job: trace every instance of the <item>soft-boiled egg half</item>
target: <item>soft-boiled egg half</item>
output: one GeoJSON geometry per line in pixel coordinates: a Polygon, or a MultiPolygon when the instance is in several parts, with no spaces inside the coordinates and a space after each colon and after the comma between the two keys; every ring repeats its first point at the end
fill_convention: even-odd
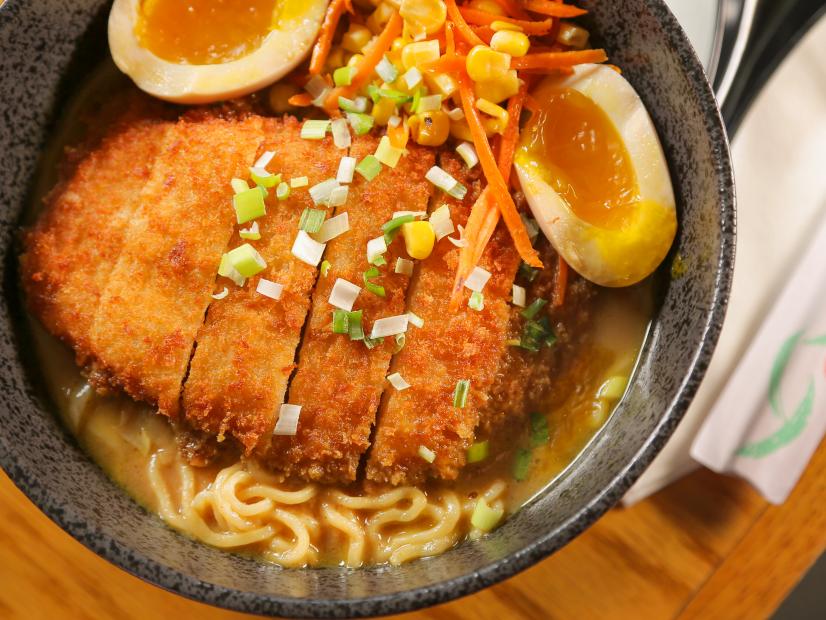
{"type": "Polygon", "coordinates": [[[531,92],[539,107],[525,127],[515,159],[515,165],[526,198],[541,229],[568,264],[585,278],[599,285],[614,287],[632,285],[652,273],[666,256],[675,236],[677,224],[674,194],[665,158],[653,124],[637,93],[617,71],[605,65],[579,65],[571,75],[545,79],[531,92]]]}
{"type": "Polygon", "coordinates": [[[143,90],[156,97],[179,103],[205,103],[244,95],[275,82],[301,62],[313,44],[327,5],[326,0],[115,0],[110,13],[108,28],[109,45],[115,64],[143,90]]]}

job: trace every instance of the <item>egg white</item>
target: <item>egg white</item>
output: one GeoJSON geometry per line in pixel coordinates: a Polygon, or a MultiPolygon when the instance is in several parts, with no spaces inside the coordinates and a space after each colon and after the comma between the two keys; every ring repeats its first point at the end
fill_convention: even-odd
{"type": "Polygon", "coordinates": [[[623,141],[638,183],[639,199],[622,227],[613,229],[599,227],[578,217],[550,185],[543,180],[541,163],[532,158],[526,150],[520,150],[515,157],[515,166],[527,200],[541,229],[568,264],[585,278],[599,285],[615,287],[632,285],[652,273],[667,255],[675,236],[677,223],[674,194],[666,160],[654,126],[641,100],[633,88],[618,72],[607,66],[587,64],[575,67],[573,75],[550,79],[558,89],[573,89],[586,96],[605,112],[623,141]]]}
{"type": "Polygon", "coordinates": [[[140,44],[136,32],[141,0],[115,0],[110,13],[108,25],[108,37],[111,54],[118,68],[131,77],[138,87],[155,97],[174,102],[191,104],[206,103],[245,95],[275,82],[294,68],[305,58],[317,35],[327,4],[327,0],[287,0],[293,3],[301,3],[302,7],[295,16],[280,20],[279,28],[271,31],[264,39],[259,48],[240,58],[219,64],[197,65],[174,63],[158,57],[140,44]]]}

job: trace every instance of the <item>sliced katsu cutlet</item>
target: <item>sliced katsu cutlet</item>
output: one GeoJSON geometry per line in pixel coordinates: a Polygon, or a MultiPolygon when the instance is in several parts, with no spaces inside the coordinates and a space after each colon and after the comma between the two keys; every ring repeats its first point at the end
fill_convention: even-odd
{"type": "MultiPolygon", "coordinates": [[[[291,252],[303,210],[314,205],[306,187],[293,189],[288,199],[279,201],[272,189],[267,199],[267,215],[258,219],[261,240],[247,241],[235,233],[230,244],[231,249],[248,241],[256,248],[267,264],[266,269],[240,289],[226,279],[218,282],[218,289],[226,283],[230,292],[225,298],[211,302],[205,323],[198,332],[196,349],[184,390],[184,408],[186,419],[194,427],[221,437],[227,432],[237,438],[249,453],[263,434],[271,432],[293,368],[295,355],[317,274],[316,268],[297,259],[291,252]],[[276,300],[255,291],[261,277],[283,286],[281,298],[276,300]]],[[[264,125],[265,141],[258,153],[275,152],[267,168],[287,181],[295,177],[307,176],[310,186],[335,176],[340,158],[345,152],[334,147],[331,136],[319,142],[300,139],[300,124],[293,117],[282,120],[266,119],[264,125]]]]}
{"type": "MultiPolygon", "coordinates": [[[[394,358],[390,372],[397,372],[412,386],[402,391],[386,390],[379,414],[376,434],[367,465],[367,479],[395,484],[418,483],[430,477],[454,479],[465,462],[465,453],[473,438],[480,411],[485,405],[499,362],[505,351],[510,314],[508,303],[519,259],[505,228],[500,224],[487,246],[478,266],[493,274],[484,289],[484,308],[478,312],[466,304],[470,291],[464,291],[464,301],[456,312],[450,311],[449,306],[460,250],[445,240],[437,243],[432,255],[420,263],[408,296],[408,309],[424,320],[423,328],[411,328],[404,347],[394,358]],[[470,381],[465,407],[454,407],[454,394],[458,381],[470,381]],[[431,464],[421,456],[420,447],[436,453],[431,464]]],[[[481,189],[478,171],[470,171],[451,153],[441,155],[441,167],[469,188],[464,201],[446,199],[454,224],[464,224],[481,189]]]]}
{"type": "Polygon", "coordinates": [[[25,252],[21,259],[22,280],[30,308],[49,331],[74,348],[79,365],[85,365],[91,356],[90,334],[95,312],[112,269],[119,256],[129,221],[138,206],[140,193],[147,181],[161,143],[172,124],[164,122],[161,107],[141,94],[131,93],[118,96],[113,103],[100,111],[101,116],[112,120],[107,133],[90,139],[66,153],[70,164],[64,164],[62,178],[45,199],[45,211],[24,238],[25,252]]]}
{"type": "Polygon", "coordinates": [[[235,221],[230,181],[233,177],[246,176],[263,139],[262,119],[252,117],[242,121],[207,119],[197,122],[179,121],[165,135],[149,179],[140,194],[138,206],[125,232],[123,248],[100,300],[92,329],[91,340],[95,359],[90,378],[96,385],[118,387],[134,398],[152,403],[163,413],[175,417],[179,409],[179,398],[196,335],[210,301],[220,260],[233,233],[235,221]]]}
{"type": "MultiPolygon", "coordinates": [[[[320,278],[313,295],[309,321],[299,353],[298,369],[289,387],[288,401],[302,407],[296,436],[274,436],[265,458],[272,468],[301,478],[331,482],[347,482],[356,478],[360,458],[367,448],[389,363],[396,346],[392,336],[370,350],[363,342],[332,332],[333,307],[328,301],[335,282],[340,278],[362,287],[364,272],[370,267],[366,255],[367,241],[382,235],[381,224],[390,220],[395,211],[427,211],[431,187],[424,176],[435,160],[432,151],[413,145],[395,168],[386,168],[370,183],[356,173],[346,204],[338,210],[348,212],[350,231],[328,243],[325,256],[331,265],[328,275],[320,278]]],[[[398,238],[385,255],[388,264],[379,268],[381,275],[373,281],[384,287],[387,296],[381,297],[363,288],[352,310],[363,312],[363,330],[368,337],[375,319],[404,314],[408,277],[394,272],[396,258],[405,251],[403,241],[398,238]]],[[[378,141],[370,136],[354,140],[350,154],[359,160],[375,151],[378,141]]]]}

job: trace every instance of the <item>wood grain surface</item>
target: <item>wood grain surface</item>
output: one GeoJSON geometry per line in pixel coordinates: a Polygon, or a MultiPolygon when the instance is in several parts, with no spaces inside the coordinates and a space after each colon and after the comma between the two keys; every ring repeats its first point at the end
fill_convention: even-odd
{"type": "MultiPolygon", "coordinates": [[[[417,613],[397,617],[409,620],[482,620],[576,618],[763,618],[771,613],[826,547],[826,446],[824,442],[787,504],[771,507],[743,482],[701,470],[633,507],[614,509],[560,552],[514,578],[469,597],[417,613]]],[[[250,617],[192,602],[138,580],[89,552],[41,514],[3,474],[0,478],[0,617],[4,620],[100,619],[149,620],[165,618],[211,620],[241,619],[250,617]]]]}

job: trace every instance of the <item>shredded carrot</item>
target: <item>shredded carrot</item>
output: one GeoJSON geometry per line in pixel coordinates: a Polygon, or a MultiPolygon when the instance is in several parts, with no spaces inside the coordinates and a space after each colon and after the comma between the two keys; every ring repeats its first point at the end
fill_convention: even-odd
{"type": "Polygon", "coordinates": [[[493,194],[492,198],[497,204],[507,227],[510,233],[517,251],[525,262],[535,267],[542,267],[542,263],[532,245],[524,225],[511,196],[506,183],[494,157],[478,111],[475,106],[475,97],[470,79],[466,73],[462,72],[458,74],[459,80],[459,89],[464,112],[483,171],[493,194]]]}
{"type": "Polygon", "coordinates": [[[544,35],[548,33],[552,26],[552,20],[548,19],[541,21],[532,21],[520,20],[483,11],[465,7],[459,7],[459,11],[469,24],[485,26],[489,25],[496,21],[503,21],[520,27],[526,35],[544,35]]]}
{"type": "Polygon", "coordinates": [[[469,44],[473,46],[478,45],[485,45],[484,41],[477,35],[473,31],[463,17],[456,3],[456,0],[446,0],[447,12],[450,18],[454,24],[460,36],[469,44]]]}
{"type": "Polygon", "coordinates": [[[566,68],[585,63],[599,63],[607,60],[607,56],[602,49],[576,51],[536,53],[517,58],[512,58],[511,68],[519,70],[556,70],[566,68]]]}
{"type": "Polygon", "coordinates": [[[329,5],[323,20],[316,43],[313,50],[309,67],[309,74],[314,75],[320,74],[323,69],[331,48],[333,39],[340,19],[345,10],[351,13],[353,12],[352,6],[350,0],[332,0],[329,5]]]}
{"type": "Polygon", "coordinates": [[[325,102],[325,109],[329,112],[337,110],[339,95],[350,99],[364,86],[370,81],[375,67],[381,60],[387,50],[391,47],[393,40],[401,34],[402,28],[402,20],[398,12],[394,12],[390,19],[380,34],[374,39],[368,51],[365,47],[364,56],[358,64],[355,75],[351,79],[351,85],[332,89],[325,102]]]}
{"type": "Polygon", "coordinates": [[[387,130],[387,134],[393,147],[403,149],[406,147],[409,137],[409,129],[406,122],[401,122],[394,127],[388,126],[387,130]]]}
{"type": "Polygon", "coordinates": [[[521,19],[530,19],[530,17],[526,11],[522,7],[517,0],[494,0],[505,12],[507,15],[521,19]]]}
{"type": "Polygon", "coordinates": [[[425,64],[420,68],[425,71],[446,72],[453,71],[461,71],[465,69],[467,57],[463,55],[453,54],[448,54],[446,53],[436,60],[425,64]]]}
{"type": "Polygon", "coordinates": [[[482,39],[485,44],[489,46],[491,43],[493,35],[496,32],[489,26],[481,26],[471,25],[471,28],[476,35],[481,39],[482,39]]]}
{"type": "Polygon", "coordinates": [[[553,17],[569,18],[579,16],[587,13],[586,10],[573,6],[547,0],[523,0],[522,5],[529,11],[553,17]]]}
{"type": "Polygon", "coordinates": [[[446,55],[454,55],[456,52],[454,25],[452,21],[446,21],[445,26],[445,51],[446,55]]]}
{"type": "Polygon", "coordinates": [[[558,255],[558,261],[557,270],[552,297],[552,303],[554,307],[559,307],[563,305],[566,293],[569,270],[568,265],[561,255],[558,255]]]}
{"type": "Polygon", "coordinates": [[[308,93],[304,92],[293,95],[287,100],[290,105],[297,107],[307,107],[312,105],[313,100],[312,96],[308,93]]]}

